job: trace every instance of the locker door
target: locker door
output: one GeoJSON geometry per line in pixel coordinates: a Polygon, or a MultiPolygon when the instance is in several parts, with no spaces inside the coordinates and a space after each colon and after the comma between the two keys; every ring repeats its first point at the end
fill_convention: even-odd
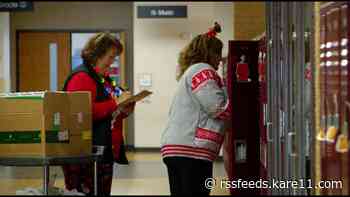
{"type": "MultiPolygon", "coordinates": [[[[278,55],[280,36],[279,38],[278,33],[280,22],[280,8],[281,4],[274,2],[268,2],[266,7],[267,9],[266,13],[267,13],[267,57],[267,87],[268,91],[267,98],[267,122],[268,120],[267,127],[268,153],[268,176],[270,181],[282,179],[281,168],[282,149],[280,145],[281,141],[279,130],[279,117],[280,105],[278,104],[279,96],[279,90],[280,82],[278,79],[278,71],[280,62],[278,60],[278,55]]],[[[269,192],[273,195],[281,194],[281,190],[273,187],[269,192]]]]}
{"type": "Polygon", "coordinates": [[[308,136],[311,121],[311,117],[308,117],[310,111],[311,101],[311,82],[306,82],[305,74],[306,68],[310,68],[310,42],[312,3],[300,2],[269,2],[267,5],[267,23],[268,61],[267,65],[268,111],[268,148],[269,178],[282,183],[285,181],[296,181],[299,187],[292,187],[291,185],[281,184],[279,188],[272,188],[270,193],[285,195],[297,194],[301,195],[307,193],[306,186],[307,182],[306,175],[308,148],[309,143],[308,136]]]}

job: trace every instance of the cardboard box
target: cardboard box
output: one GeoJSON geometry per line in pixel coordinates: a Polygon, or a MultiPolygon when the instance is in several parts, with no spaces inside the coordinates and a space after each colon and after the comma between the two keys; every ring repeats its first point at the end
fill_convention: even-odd
{"type": "Polygon", "coordinates": [[[91,110],[91,103],[89,93],[77,93],[84,96],[72,96],[64,92],[24,92],[0,94],[0,156],[64,156],[79,155],[85,153],[91,153],[91,110]],[[83,122],[78,119],[71,118],[78,108],[85,109],[83,116],[83,122]],[[72,99],[70,97],[79,98],[80,107],[76,106],[78,99],[72,99]]]}
{"type": "Polygon", "coordinates": [[[67,92],[69,101],[69,116],[70,118],[69,129],[72,136],[80,136],[80,146],[82,154],[91,153],[92,147],[92,105],[90,92],[80,92],[67,92]]]}
{"type": "Polygon", "coordinates": [[[69,106],[70,128],[71,134],[74,135],[80,135],[81,131],[91,130],[92,128],[92,110],[91,97],[89,92],[68,92],[69,106]]]}

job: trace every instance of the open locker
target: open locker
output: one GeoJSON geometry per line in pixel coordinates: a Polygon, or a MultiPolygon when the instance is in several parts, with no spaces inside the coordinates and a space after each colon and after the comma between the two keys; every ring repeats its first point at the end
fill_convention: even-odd
{"type": "MultiPolygon", "coordinates": [[[[236,181],[240,179],[243,181],[251,181],[258,182],[260,171],[259,167],[260,161],[260,145],[259,140],[260,136],[259,127],[259,104],[258,59],[258,41],[233,41],[233,40],[229,42],[229,49],[226,79],[229,97],[232,102],[232,115],[231,129],[225,134],[224,148],[225,165],[229,180],[236,181]]],[[[236,195],[254,194],[257,195],[261,191],[257,188],[244,188],[238,184],[236,188],[230,188],[231,194],[236,195]]]]}

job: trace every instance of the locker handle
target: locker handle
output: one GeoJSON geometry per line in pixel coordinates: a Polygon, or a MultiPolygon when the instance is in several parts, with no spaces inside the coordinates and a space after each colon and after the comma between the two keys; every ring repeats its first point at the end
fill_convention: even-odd
{"type": "Polygon", "coordinates": [[[288,155],[292,157],[296,157],[297,155],[294,144],[293,142],[295,142],[295,138],[296,134],[295,132],[289,132],[288,135],[288,155]]]}
{"type": "Polygon", "coordinates": [[[263,120],[264,126],[267,126],[267,117],[266,119],[267,115],[267,105],[265,102],[263,105],[263,120]]]}
{"type": "Polygon", "coordinates": [[[273,142],[273,139],[269,137],[271,136],[270,133],[272,126],[272,122],[268,122],[266,123],[267,129],[267,133],[266,131],[267,138],[267,142],[273,142]]]}

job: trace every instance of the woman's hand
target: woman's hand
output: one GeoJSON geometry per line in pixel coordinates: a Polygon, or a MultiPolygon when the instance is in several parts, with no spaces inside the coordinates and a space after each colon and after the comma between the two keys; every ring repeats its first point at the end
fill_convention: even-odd
{"type": "Polygon", "coordinates": [[[117,103],[121,103],[132,96],[131,92],[129,91],[125,91],[118,97],[116,97],[116,99],[117,103]]]}
{"type": "Polygon", "coordinates": [[[136,104],[135,102],[133,102],[129,103],[120,105],[118,105],[118,110],[120,110],[118,114],[119,115],[115,115],[117,116],[113,118],[111,125],[111,128],[113,131],[114,127],[115,121],[120,118],[123,119],[125,118],[133,112],[136,104]]]}
{"type": "Polygon", "coordinates": [[[226,57],[222,57],[221,61],[221,65],[224,66],[226,66],[228,58],[227,55],[226,57]]]}

